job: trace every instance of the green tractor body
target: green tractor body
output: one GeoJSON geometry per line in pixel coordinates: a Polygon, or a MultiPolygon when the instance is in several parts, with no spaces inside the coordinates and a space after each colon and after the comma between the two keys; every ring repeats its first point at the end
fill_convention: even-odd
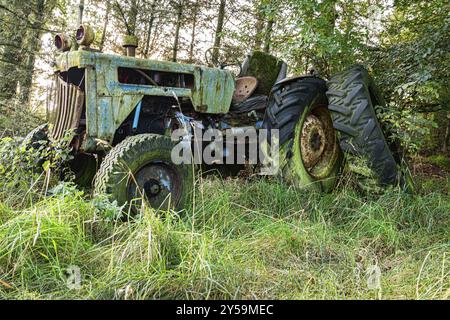
{"type": "MultiPolygon", "coordinates": [[[[51,137],[55,139],[61,138],[68,130],[84,130],[77,134],[83,134],[80,150],[87,152],[97,152],[102,140],[112,145],[116,132],[132,113],[142,112],[146,105],[158,106],[168,108],[173,105],[190,106],[194,112],[216,115],[229,113],[235,86],[234,77],[230,71],[201,66],[149,60],[82,50],[61,53],[57,59],[55,81],[52,91],[53,100],[48,109],[51,137]]],[[[133,117],[134,125],[138,124],[141,114],[137,114],[133,117]]]]}
{"type": "MultiPolygon", "coordinates": [[[[256,52],[248,55],[244,63],[224,61],[220,64],[215,54],[210,62],[218,68],[135,58],[136,40],[126,36],[126,56],[106,54],[89,48],[93,40],[93,30],[82,26],[77,32],[77,41],[81,48],[71,48],[71,41],[63,35],[56,36],[55,43],[60,52],[56,60],[54,81],[49,93],[48,116],[48,138],[53,141],[68,140],[74,157],[70,164],[75,180],[85,185],[94,185],[95,193],[106,193],[121,204],[126,204],[135,212],[145,198],[152,207],[161,208],[169,204],[173,207],[184,207],[192,189],[194,166],[184,162],[176,163],[173,157],[174,148],[188,142],[193,149],[193,127],[205,133],[211,129],[228,137],[249,128],[259,133],[266,131],[266,137],[257,136],[258,143],[267,147],[277,144],[279,148],[278,169],[275,173],[291,184],[320,191],[331,191],[336,184],[342,166],[343,156],[341,148],[359,155],[366,153],[374,158],[381,143],[382,135],[376,117],[364,70],[360,70],[332,79],[328,89],[326,81],[313,75],[287,78],[287,64],[268,53],[256,52]],[[238,76],[225,68],[238,65],[240,71],[238,76]],[[174,139],[174,132],[183,127],[184,136],[174,139]],[[356,89],[360,90],[358,98],[352,99],[356,89]],[[370,138],[378,144],[364,144],[370,138]],[[352,141],[356,142],[354,150],[348,147],[352,141]],[[340,142],[335,128],[342,133],[340,142]],[[336,99],[345,95],[350,94],[345,100],[336,99]],[[336,91],[341,89],[342,83],[346,91],[336,91]],[[333,101],[330,106],[327,94],[333,101]]],[[[233,171],[237,164],[240,169],[245,164],[260,165],[261,158],[249,162],[248,140],[231,140],[234,145],[245,145],[239,154],[231,153],[230,145],[220,139],[210,137],[201,143],[202,153],[213,145],[215,155],[220,154],[219,161],[194,164],[224,166],[233,171]]],[[[391,154],[378,155],[387,165],[382,168],[392,183],[396,181],[391,163],[384,159],[391,154]]],[[[35,132],[25,141],[33,141],[35,132]]]]}

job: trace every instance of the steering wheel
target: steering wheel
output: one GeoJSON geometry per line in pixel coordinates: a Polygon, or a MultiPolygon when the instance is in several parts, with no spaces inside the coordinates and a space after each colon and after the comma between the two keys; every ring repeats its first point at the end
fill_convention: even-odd
{"type": "Polygon", "coordinates": [[[234,76],[237,76],[242,73],[242,66],[241,62],[234,58],[233,60],[229,60],[230,53],[227,49],[219,47],[213,47],[208,49],[205,53],[205,60],[207,64],[207,65],[217,67],[221,69],[224,69],[228,67],[239,67],[239,72],[234,76]],[[214,51],[217,51],[218,55],[217,57],[214,57],[214,51]]]}

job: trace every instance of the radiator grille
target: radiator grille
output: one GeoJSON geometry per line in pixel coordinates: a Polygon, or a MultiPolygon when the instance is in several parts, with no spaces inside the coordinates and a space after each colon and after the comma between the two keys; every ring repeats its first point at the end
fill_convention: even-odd
{"type": "Polygon", "coordinates": [[[81,116],[85,96],[83,91],[76,86],[63,80],[59,75],[56,75],[50,94],[51,99],[48,106],[48,115],[50,126],[50,135],[52,139],[59,140],[65,136],[66,132],[74,130],[78,128],[81,116]]]}

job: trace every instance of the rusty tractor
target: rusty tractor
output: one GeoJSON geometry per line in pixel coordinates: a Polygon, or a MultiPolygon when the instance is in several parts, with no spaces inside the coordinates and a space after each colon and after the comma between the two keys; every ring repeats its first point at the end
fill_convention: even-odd
{"type": "MultiPolygon", "coordinates": [[[[155,208],[169,207],[181,209],[189,203],[195,177],[195,165],[184,163],[176,164],[171,156],[173,149],[181,141],[172,141],[171,133],[185,127],[187,137],[183,138],[184,143],[191,141],[190,129],[195,128],[202,130],[214,129],[222,131],[224,136],[232,130],[248,127],[269,132],[268,137],[277,129],[279,152],[279,169],[277,174],[289,183],[319,191],[331,191],[336,185],[342,168],[345,153],[367,157],[369,166],[377,174],[380,185],[403,185],[403,179],[398,168],[399,160],[386,141],[374,110],[375,106],[383,103],[367,71],[361,67],[353,67],[334,77],[328,82],[314,75],[287,77],[287,64],[274,56],[261,52],[254,52],[248,55],[243,63],[212,58],[214,50],[208,50],[207,57],[210,67],[136,58],[137,39],[129,36],[124,38],[125,55],[110,55],[91,48],[95,32],[88,26],[80,26],[74,39],[64,35],[57,35],[54,42],[59,52],[54,65],[55,73],[48,106],[48,124],[31,132],[27,140],[32,142],[35,135],[54,141],[70,136],[68,147],[74,156],[69,165],[77,183],[93,186],[94,193],[106,194],[134,213],[144,202],[155,208]]],[[[223,163],[214,163],[222,168],[233,168],[223,163]]],[[[267,144],[275,143],[273,139],[267,139],[267,144]]]]}

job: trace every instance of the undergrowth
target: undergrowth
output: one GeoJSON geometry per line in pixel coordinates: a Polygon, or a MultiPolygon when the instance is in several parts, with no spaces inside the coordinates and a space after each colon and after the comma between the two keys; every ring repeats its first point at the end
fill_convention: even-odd
{"type": "Polygon", "coordinates": [[[295,189],[266,178],[230,179],[225,180],[218,177],[197,178],[194,206],[180,212],[156,212],[147,208],[135,221],[126,223],[115,218],[120,215],[121,209],[103,197],[91,198],[89,191],[77,189],[72,183],[60,183],[50,167],[48,172],[30,174],[27,167],[16,166],[2,172],[0,182],[0,297],[8,299],[298,299],[447,299],[450,293],[448,260],[450,196],[437,191],[425,190],[415,196],[392,188],[381,194],[363,194],[352,186],[352,177],[345,177],[335,192],[328,194],[295,189]],[[381,271],[380,286],[370,286],[373,267],[381,271]],[[72,271],[79,269],[81,278],[80,286],[70,286],[72,271]]]}

